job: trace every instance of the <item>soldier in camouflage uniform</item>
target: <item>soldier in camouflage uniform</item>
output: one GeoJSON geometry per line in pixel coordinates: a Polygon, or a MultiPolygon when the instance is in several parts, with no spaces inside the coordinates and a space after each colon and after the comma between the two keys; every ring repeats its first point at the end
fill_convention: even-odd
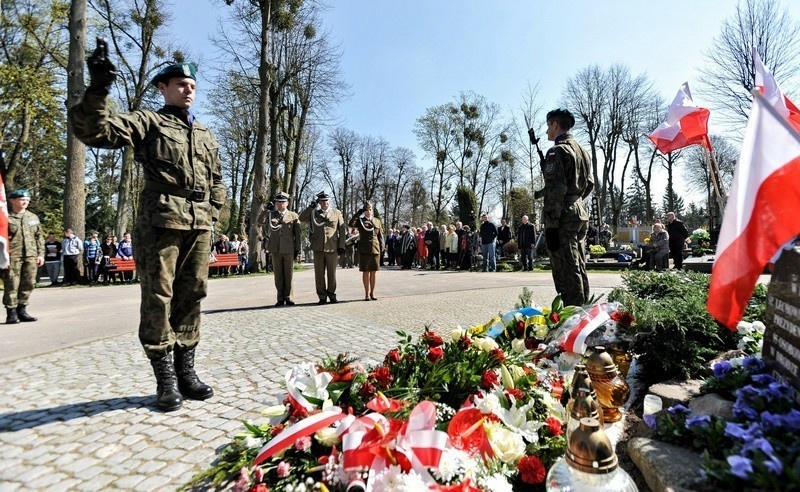
{"type": "Polygon", "coordinates": [[[114,149],[131,146],[144,174],[144,185],[141,193],[133,243],[141,289],[139,338],[152,365],[157,381],[157,403],[160,410],[171,411],[180,408],[184,398],[204,400],[213,396],[213,389],[200,381],[194,370],[195,348],[199,340],[201,301],[207,295],[208,265],[211,248],[211,228],[226,198],[226,189],[222,182],[217,141],[210,130],[195,120],[189,110],[195,98],[196,68],[190,63],[173,64],[161,70],[151,81],[164,97],[165,105],[158,111],[143,110],[125,114],[111,114],[107,91],[115,78],[115,66],[108,60],[105,41],[98,39],[98,47],[86,62],[92,79],[82,102],[69,110],[69,120],[76,136],[88,146],[114,149]]]}
{"type": "Polygon", "coordinates": [[[314,252],[313,258],[314,264],[316,291],[319,298],[318,304],[325,304],[329,299],[332,304],[338,302],[336,295],[336,272],[338,256],[345,254],[346,232],[344,219],[340,211],[330,207],[330,196],[324,192],[317,194],[315,199],[299,216],[300,221],[309,222],[311,233],[311,248],[314,252]]]}
{"type": "Polygon", "coordinates": [[[581,306],[589,299],[589,285],[585,265],[585,247],[584,242],[587,234],[589,217],[583,201],[592,191],[594,184],[590,170],[590,157],[569,131],[575,125],[575,119],[567,109],[557,109],[547,114],[547,132],[548,140],[554,141],[554,146],[547,151],[543,165],[543,172],[545,181],[544,204],[545,239],[551,260],[552,273],[556,290],[560,293],[565,304],[581,306]]]}
{"type": "Polygon", "coordinates": [[[291,299],[294,261],[299,257],[301,246],[301,233],[298,214],[288,210],[289,195],[280,191],[267,205],[267,216],[265,220],[267,229],[266,234],[269,238],[269,249],[274,271],[274,280],[277,293],[277,300],[275,307],[284,305],[291,306],[296,305],[291,299]]]}
{"type": "Polygon", "coordinates": [[[44,265],[44,245],[45,239],[39,219],[37,215],[27,210],[31,196],[27,189],[14,190],[9,196],[11,208],[9,212],[8,222],[9,258],[11,263],[0,271],[0,275],[4,284],[3,302],[7,312],[6,324],[15,324],[21,321],[32,322],[38,319],[27,314],[26,307],[35,284],[38,267],[44,265]]]}

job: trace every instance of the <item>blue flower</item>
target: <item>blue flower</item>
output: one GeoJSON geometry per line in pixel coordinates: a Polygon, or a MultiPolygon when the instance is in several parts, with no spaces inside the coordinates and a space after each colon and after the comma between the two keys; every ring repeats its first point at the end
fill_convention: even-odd
{"type": "Polygon", "coordinates": [[[736,455],[732,455],[727,458],[728,463],[731,468],[731,473],[736,476],[744,479],[748,479],[753,471],[751,459],[736,455]]]}
{"type": "Polygon", "coordinates": [[[667,409],[670,414],[675,415],[687,415],[691,413],[691,410],[681,404],[677,404],[673,406],[672,406],[667,409]]]}
{"type": "Polygon", "coordinates": [[[721,378],[728,374],[732,368],[732,365],[726,360],[722,360],[713,366],[714,377],[721,378]]]}
{"type": "Polygon", "coordinates": [[[650,428],[655,430],[657,427],[657,422],[655,416],[651,414],[644,414],[643,419],[644,423],[650,428]]]}
{"type": "Polygon", "coordinates": [[[776,456],[772,455],[766,460],[763,463],[766,468],[775,475],[778,475],[782,474],[783,468],[783,464],[776,456]]]}
{"type": "Polygon", "coordinates": [[[732,410],[734,415],[737,419],[744,420],[757,420],[760,414],[748,404],[748,402],[740,398],[734,403],[732,410]]]}
{"type": "Polygon", "coordinates": [[[800,430],[800,411],[795,409],[791,409],[788,413],[781,416],[783,425],[790,429],[795,431],[800,430]]]}
{"type": "Polygon", "coordinates": [[[790,399],[792,394],[792,390],[784,384],[775,382],[771,382],[768,386],[764,391],[765,396],[769,399],[790,399]]]}
{"type": "Polygon", "coordinates": [[[765,430],[769,430],[777,428],[781,428],[784,424],[784,419],[782,415],[772,414],[769,410],[761,413],[761,422],[765,430]]]}
{"type": "Polygon", "coordinates": [[[691,429],[696,427],[699,428],[706,428],[710,425],[711,417],[710,415],[702,415],[698,416],[692,417],[686,420],[685,425],[687,429],[691,429]]]}
{"type": "Polygon", "coordinates": [[[755,374],[751,376],[752,381],[761,387],[764,387],[774,382],[774,380],[771,375],[767,374],[755,374]]]}
{"type": "Polygon", "coordinates": [[[762,372],[765,368],[765,363],[759,358],[754,356],[750,356],[745,358],[742,362],[742,364],[746,369],[752,373],[758,373],[762,372]]]}
{"type": "Polygon", "coordinates": [[[726,424],[725,433],[726,435],[735,439],[743,439],[746,434],[746,429],[742,428],[741,425],[733,422],[727,421],[726,424]]]}

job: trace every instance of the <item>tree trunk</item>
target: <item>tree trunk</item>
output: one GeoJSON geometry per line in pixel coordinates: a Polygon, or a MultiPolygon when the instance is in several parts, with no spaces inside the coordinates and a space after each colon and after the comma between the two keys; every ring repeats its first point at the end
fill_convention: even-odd
{"type": "Polygon", "coordinates": [[[249,268],[252,273],[258,270],[258,258],[261,251],[261,225],[259,221],[265,199],[267,152],[267,139],[269,134],[268,121],[270,80],[269,75],[268,58],[270,15],[271,2],[261,2],[261,23],[259,67],[259,96],[258,119],[258,131],[256,139],[255,161],[253,167],[252,200],[250,210],[250,235],[249,268]]]}
{"type": "MultiPolygon", "coordinates": [[[[72,131],[67,131],[67,168],[64,198],[63,227],[72,229],[79,237],[85,237],[85,207],[86,195],[85,191],[86,157],[84,144],[76,139],[72,131]]],[[[87,4],[86,0],[72,0],[69,17],[69,32],[70,36],[67,72],[67,107],[71,107],[80,102],[84,89],[84,58],[86,50],[86,12],[87,4]]]]}
{"type": "Polygon", "coordinates": [[[132,147],[125,147],[123,152],[118,190],[118,196],[115,231],[117,235],[121,235],[127,230],[128,224],[128,211],[131,205],[131,199],[132,179],[134,163],[133,162],[134,156],[132,147]]]}

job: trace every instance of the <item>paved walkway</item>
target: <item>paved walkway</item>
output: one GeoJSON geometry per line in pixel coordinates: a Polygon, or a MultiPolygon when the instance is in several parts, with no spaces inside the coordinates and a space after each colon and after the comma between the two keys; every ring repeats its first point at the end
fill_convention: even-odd
{"type": "MultiPolygon", "coordinates": [[[[447,333],[457,324],[474,324],[487,321],[493,314],[512,309],[523,287],[531,288],[535,302],[548,303],[555,294],[549,273],[484,273],[403,271],[390,269],[378,273],[378,302],[364,302],[360,274],[355,270],[338,270],[340,304],[317,306],[312,271],[295,273],[296,307],[273,308],[274,289],[272,276],[250,276],[212,280],[204,307],[201,343],[198,348],[198,373],[215,388],[215,397],[207,402],[187,401],[181,410],[163,414],[154,409],[155,380],[136,337],[139,285],[68,288],[41,288],[34,292],[29,311],[40,318],[40,322],[1,327],[0,350],[0,492],[22,490],[175,490],[213,461],[217,450],[242,428],[241,420],[263,421],[258,411],[274,403],[286,370],[299,363],[347,352],[365,361],[378,360],[395,344],[397,328],[419,334],[425,326],[447,333]]],[[[594,293],[607,292],[620,283],[620,275],[610,273],[590,274],[594,293]]]]}

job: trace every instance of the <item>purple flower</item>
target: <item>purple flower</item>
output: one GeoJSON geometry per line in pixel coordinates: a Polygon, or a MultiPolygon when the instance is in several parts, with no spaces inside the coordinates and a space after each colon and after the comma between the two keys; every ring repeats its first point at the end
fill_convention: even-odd
{"type": "Polygon", "coordinates": [[[714,365],[713,368],[714,376],[718,378],[722,378],[728,374],[732,368],[732,366],[728,360],[722,360],[714,365]]]}
{"type": "Polygon", "coordinates": [[[788,413],[781,416],[782,421],[783,425],[790,429],[795,431],[800,430],[800,411],[795,409],[791,409],[788,413]]]}
{"type": "Polygon", "coordinates": [[[761,422],[765,430],[769,430],[782,427],[784,423],[784,419],[783,416],[770,413],[769,410],[761,413],[761,422]]]}
{"type": "Polygon", "coordinates": [[[775,475],[781,475],[783,470],[783,465],[781,461],[777,457],[773,455],[763,462],[764,466],[771,472],[775,475]]]}
{"type": "Polygon", "coordinates": [[[710,425],[711,417],[710,415],[702,415],[698,416],[692,417],[686,420],[685,425],[687,429],[698,428],[706,428],[710,425]]]}
{"type": "Polygon", "coordinates": [[[651,414],[644,414],[643,419],[644,423],[650,428],[655,430],[657,427],[657,422],[655,416],[651,414]]]}
{"type": "Polygon", "coordinates": [[[691,413],[691,410],[681,404],[677,404],[673,406],[672,406],[667,409],[670,414],[675,415],[687,415],[691,413]]]}
{"type": "Polygon", "coordinates": [[[742,362],[743,367],[752,373],[758,373],[762,372],[765,368],[765,363],[759,358],[754,356],[750,356],[745,358],[742,362]]]}
{"type": "Polygon", "coordinates": [[[725,433],[726,435],[735,439],[743,439],[746,434],[746,430],[739,424],[728,421],[726,424],[725,433]]]}
{"type": "Polygon", "coordinates": [[[767,374],[755,374],[751,376],[752,381],[759,386],[762,387],[768,386],[774,382],[774,380],[771,375],[767,374]]]}
{"type": "Polygon", "coordinates": [[[736,476],[747,480],[753,471],[752,462],[750,459],[736,455],[732,455],[727,458],[728,463],[731,468],[731,473],[736,476]]]}
{"type": "Polygon", "coordinates": [[[745,401],[740,397],[734,404],[732,410],[734,415],[737,419],[744,420],[757,420],[759,417],[759,413],[749,405],[747,401],[745,401]]]}
{"type": "Polygon", "coordinates": [[[771,382],[768,386],[764,391],[765,395],[769,399],[790,399],[792,394],[792,390],[787,386],[783,384],[775,382],[771,382]]]}

